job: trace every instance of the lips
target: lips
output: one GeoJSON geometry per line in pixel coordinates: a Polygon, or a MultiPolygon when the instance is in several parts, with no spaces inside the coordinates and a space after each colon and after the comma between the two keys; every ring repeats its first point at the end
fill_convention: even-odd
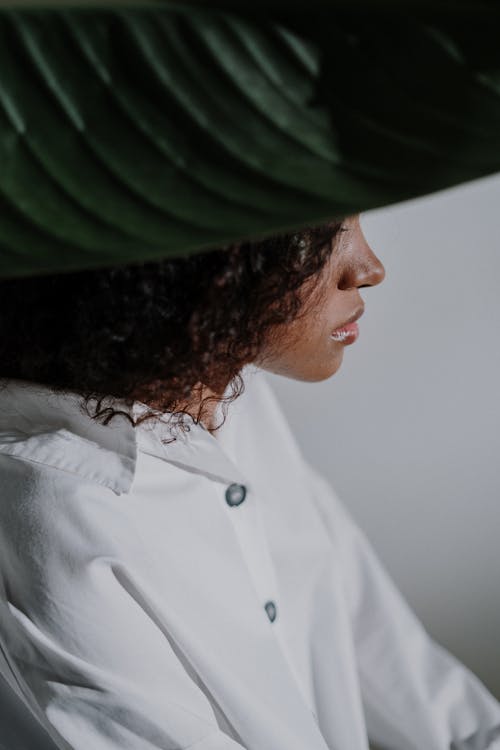
{"type": "Polygon", "coordinates": [[[333,331],[330,336],[334,341],[346,344],[351,344],[358,338],[359,332],[358,326],[355,321],[360,318],[364,311],[364,307],[362,307],[357,310],[347,319],[343,325],[333,331]]]}
{"type": "Polygon", "coordinates": [[[340,331],[356,321],[363,315],[364,311],[364,306],[361,306],[348,317],[344,323],[333,331],[332,334],[340,331]]]}

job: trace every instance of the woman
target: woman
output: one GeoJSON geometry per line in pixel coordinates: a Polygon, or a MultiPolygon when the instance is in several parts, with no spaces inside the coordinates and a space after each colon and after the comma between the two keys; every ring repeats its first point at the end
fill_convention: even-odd
{"type": "Polygon", "coordinates": [[[381,283],[385,271],[363,236],[358,215],[302,231],[159,263],[3,282],[0,307],[3,389],[0,393],[1,558],[0,635],[6,677],[59,747],[77,750],[366,750],[370,741],[388,750],[491,750],[500,747],[500,706],[474,675],[428,637],[385,573],[370,546],[328,484],[302,457],[262,372],[266,370],[309,382],[327,379],[340,368],[345,346],[354,342],[363,305],[359,289],[381,283]]]}

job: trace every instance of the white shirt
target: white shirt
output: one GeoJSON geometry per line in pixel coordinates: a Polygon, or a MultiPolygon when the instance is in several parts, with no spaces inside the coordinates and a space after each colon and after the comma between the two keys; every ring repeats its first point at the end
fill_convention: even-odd
{"type": "MultiPolygon", "coordinates": [[[[386,750],[498,750],[500,746],[500,705],[472,673],[430,639],[385,572],[366,539],[327,482],[303,459],[270,387],[259,369],[244,369],[245,393],[230,405],[227,420],[217,437],[193,422],[188,434],[169,445],[166,425],[146,423],[135,429],[124,415],[103,426],[81,414],[75,394],[55,395],[42,386],[14,380],[0,395],[0,670],[60,749],[85,750],[368,750],[368,739],[386,750]]],[[[132,417],[141,414],[145,405],[134,403],[132,417]]]]}

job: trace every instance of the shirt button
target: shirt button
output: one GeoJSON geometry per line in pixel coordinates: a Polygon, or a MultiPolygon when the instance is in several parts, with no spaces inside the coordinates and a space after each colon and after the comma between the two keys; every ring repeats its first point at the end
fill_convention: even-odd
{"type": "Polygon", "coordinates": [[[241,504],[244,500],[246,495],[246,488],[244,485],[233,483],[227,487],[225,494],[226,503],[230,506],[237,506],[241,504]]]}
{"type": "Polygon", "coordinates": [[[268,616],[269,619],[272,623],[276,619],[277,611],[275,603],[272,601],[268,601],[264,606],[268,616]]]}

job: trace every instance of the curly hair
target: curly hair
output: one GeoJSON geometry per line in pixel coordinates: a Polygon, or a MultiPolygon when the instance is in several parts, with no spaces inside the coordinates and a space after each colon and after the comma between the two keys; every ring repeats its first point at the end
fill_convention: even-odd
{"type": "Polygon", "coordinates": [[[53,391],[77,393],[82,396],[81,407],[87,415],[106,424],[117,414],[123,414],[136,426],[139,422],[169,413],[170,432],[189,430],[188,416],[197,423],[208,399],[222,402],[223,425],[229,404],[243,392],[244,386],[240,371],[245,364],[255,361],[264,344],[269,346],[278,327],[297,318],[304,309],[313,289],[321,288],[317,277],[331,254],[336,234],[344,228],[338,220],[256,241],[245,241],[183,257],[126,266],[23,278],[0,280],[0,378],[33,381],[50,387],[53,391]],[[190,395],[207,386],[215,395],[226,391],[230,394],[201,398],[196,416],[185,407],[190,395]],[[138,399],[149,408],[138,420],[114,406],[114,398],[130,406],[138,399]],[[105,397],[113,397],[111,406],[102,407],[105,397]]]}

